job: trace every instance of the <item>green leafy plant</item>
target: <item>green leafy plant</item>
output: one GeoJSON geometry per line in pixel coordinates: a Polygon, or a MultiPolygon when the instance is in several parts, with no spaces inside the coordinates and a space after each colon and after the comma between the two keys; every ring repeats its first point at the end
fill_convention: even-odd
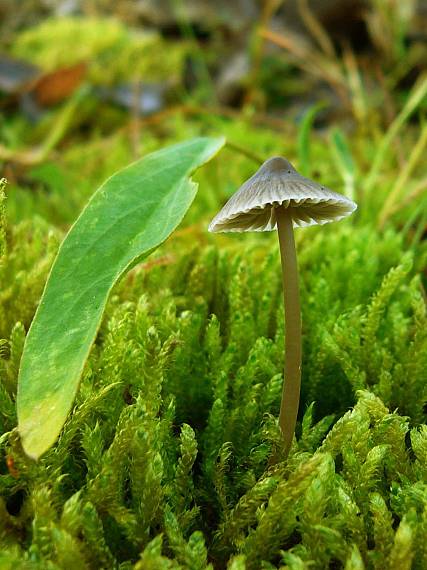
{"type": "Polygon", "coordinates": [[[150,154],[110,178],[94,195],[62,243],[48,279],[41,301],[26,339],[19,372],[17,406],[18,412],[18,427],[26,454],[37,459],[56,440],[73,402],[83,367],[96,334],[111,288],[129,269],[153,252],[169,235],[181,221],[194,198],[197,186],[189,177],[194,170],[212,157],[224,143],[223,139],[200,138],[150,154]]]}

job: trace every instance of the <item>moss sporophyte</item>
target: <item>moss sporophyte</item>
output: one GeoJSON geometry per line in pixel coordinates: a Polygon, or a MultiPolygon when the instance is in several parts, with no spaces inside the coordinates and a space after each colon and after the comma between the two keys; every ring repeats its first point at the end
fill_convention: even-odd
{"type": "Polygon", "coordinates": [[[209,227],[210,232],[237,232],[278,230],[282,269],[284,297],[285,321],[285,356],[284,379],[279,419],[279,424],[283,436],[285,456],[289,451],[293,440],[300,397],[302,348],[301,319],[298,279],[298,269],[293,228],[324,224],[341,219],[351,214],[358,207],[353,201],[299,174],[288,160],[281,157],[273,157],[266,161],[252,177],[241,186],[212,221],[209,227]]]}

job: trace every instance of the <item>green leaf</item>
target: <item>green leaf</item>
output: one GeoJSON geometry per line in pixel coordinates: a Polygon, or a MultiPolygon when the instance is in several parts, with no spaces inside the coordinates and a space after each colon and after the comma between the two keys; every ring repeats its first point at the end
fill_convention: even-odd
{"type": "Polygon", "coordinates": [[[190,178],[191,173],[215,155],[224,143],[224,139],[197,138],[150,154],[115,174],[103,184],[93,196],[62,243],[48,279],[41,301],[27,336],[19,372],[17,401],[18,427],[24,450],[30,457],[37,459],[55,442],[70,410],[75,397],[82,371],[98,329],[109,294],[113,286],[128,270],[158,247],[180,223],[195,197],[197,186],[190,178]]]}

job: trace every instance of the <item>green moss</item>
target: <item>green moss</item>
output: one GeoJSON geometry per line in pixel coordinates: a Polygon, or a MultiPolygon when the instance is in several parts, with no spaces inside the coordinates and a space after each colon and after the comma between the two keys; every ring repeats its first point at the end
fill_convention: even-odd
{"type": "Polygon", "coordinates": [[[13,46],[13,54],[40,66],[44,71],[52,71],[83,62],[88,63],[88,79],[96,84],[114,84],[118,81],[132,80],[136,77],[145,78],[151,81],[172,80],[179,81],[186,49],[185,42],[171,44],[152,31],[131,31],[119,21],[115,19],[68,17],[47,19],[37,26],[24,31],[16,37],[13,46]],[[159,55],[167,50],[167,57],[159,55]]]}
{"type": "Polygon", "coordinates": [[[1,269],[1,329],[3,334],[0,412],[2,452],[0,545],[2,568],[248,568],[325,568],[335,565],[347,568],[411,567],[424,568],[427,494],[425,464],[427,441],[424,424],[425,372],[427,362],[426,317],[417,268],[420,250],[407,250],[401,235],[391,228],[381,236],[368,225],[347,222],[298,233],[300,257],[304,334],[303,389],[299,434],[287,462],[268,467],[268,457],[280,440],[276,420],[280,400],[283,335],[279,261],[274,235],[256,242],[253,237],[224,240],[220,250],[214,237],[196,247],[189,245],[200,230],[192,226],[171,240],[148,263],[134,269],[115,289],[83,377],[77,403],[56,447],[36,465],[23,456],[14,432],[14,398],[18,361],[24,337],[60,237],[41,220],[9,227],[7,249],[1,269]]]}

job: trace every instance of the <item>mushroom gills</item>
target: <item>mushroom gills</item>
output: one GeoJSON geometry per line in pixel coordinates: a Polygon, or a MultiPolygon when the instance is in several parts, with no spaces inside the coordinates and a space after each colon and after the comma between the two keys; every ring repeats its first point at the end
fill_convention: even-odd
{"type": "Polygon", "coordinates": [[[297,199],[287,200],[282,203],[276,201],[264,204],[263,206],[256,206],[243,212],[241,211],[227,217],[223,216],[214,218],[208,230],[218,232],[270,231],[276,229],[277,223],[275,209],[281,206],[287,208],[291,207],[292,211],[292,218],[294,227],[305,227],[318,224],[321,225],[347,217],[354,209],[350,200],[348,204],[332,200],[326,201],[319,201],[315,199],[307,198],[309,199],[297,199]],[[271,206],[267,209],[265,206],[271,206]]]}

